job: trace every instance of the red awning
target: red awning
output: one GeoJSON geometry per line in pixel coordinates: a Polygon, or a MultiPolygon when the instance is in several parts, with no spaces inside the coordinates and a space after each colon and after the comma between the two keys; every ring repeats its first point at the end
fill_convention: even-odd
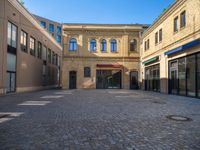
{"type": "Polygon", "coordinates": [[[122,66],[123,65],[115,64],[97,64],[97,67],[106,68],[121,68],[122,66]]]}

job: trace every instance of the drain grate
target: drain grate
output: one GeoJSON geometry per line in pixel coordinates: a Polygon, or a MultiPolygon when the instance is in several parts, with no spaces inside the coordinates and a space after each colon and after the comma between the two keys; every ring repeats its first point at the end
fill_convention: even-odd
{"type": "Polygon", "coordinates": [[[9,116],[9,114],[3,114],[5,115],[0,115],[0,119],[5,118],[9,116]]]}
{"type": "Polygon", "coordinates": [[[192,121],[192,119],[184,116],[175,115],[174,115],[167,116],[168,119],[176,121],[192,121]]]}

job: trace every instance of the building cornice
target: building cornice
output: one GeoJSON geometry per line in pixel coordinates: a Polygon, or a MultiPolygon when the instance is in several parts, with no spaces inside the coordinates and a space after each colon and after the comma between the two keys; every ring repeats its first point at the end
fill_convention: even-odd
{"type": "Polygon", "coordinates": [[[63,56],[63,59],[67,58],[78,59],[97,59],[95,60],[104,59],[113,59],[111,60],[118,59],[122,59],[120,60],[126,59],[130,59],[128,60],[132,59],[136,59],[138,60],[141,58],[139,57],[126,57],[120,56],[122,57],[118,56],[120,57],[108,57],[110,56],[106,57],[104,57],[100,56],[102,57],[98,57],[84,56],[63,56]]]}
{"type": "Polygon", "coordinates": [[[75,31],[79,30],[84,31],[82,30],[93,31],[101,30],[105,31],[109,30],[110,32],[110,30],[114,31],[118,30],[116,31],[138,31],[146,29],[149,26],[145,25],[131,24],[128,25],[124,24],[119,25],[121,24],[63,24],[63,30],[66,31],[75,31]]]}
{"type": "Polygon", "coordinates": [[[8,0],[8,2],[20,12],[26,19],[32,23],[35,27],[36,28],[43,34],[55,45],[62,51],[62,48],[50,34],[41,27],[33,15],[22,5],[16,0],[8,0]]]}
{"type": "Polygon", "coordinates": [[[88,23],[63,23],[63,25],[76,26],[140,26],[147,27],[151,25],[147,24],[102,24],[88,23]]]}

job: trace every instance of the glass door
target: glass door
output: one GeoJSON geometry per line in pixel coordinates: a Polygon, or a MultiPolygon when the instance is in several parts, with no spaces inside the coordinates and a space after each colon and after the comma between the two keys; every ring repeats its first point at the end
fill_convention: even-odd
{"type": "Polygon", "coordinates": [[[69,89],[76,89],[77,87],[76,88],[77,80],[77,75],[76,71],[70,71],[69,74],[69,89]]]}
{"type": "Polygon", "coordinates": [[[176,60],[175,62],[171,62],[170,69],[170,89],[169,90],[171,94],[178,94],[178,63],[176,60]]]}
{"type": "Polygon", "coordinates": [[[15,92],[16,90],[15,86],[16,88],[16,73],[14,72],[9,72],[8,70],[7,75],[7,86],[6,90],[7,88],[7,93],[15,92]]]}
{"type": "Polygon", "coordinates": [[[187,95],[190,96],[196,96],[196,66],[195,55],[190,55],[192,56],[188,56],[187,59],[187,76],[186,74],[187,80],[187,95]]]}
{"type": "Polygon", "coordinates": [[[134,71],[130,72],[130,89],[138,89],[138,72],[137,71],[134,71]]]}
{"type": "Polygon", "coordinates": [[[122,74],[121,70],[97,70],[96,73],[96,88],[99,89],[121,89],[121,82],[122,74]]]}
{"type": "Polygon", "coordinates": [[[160,64],[156,65],[145,68],[145,90],[151,91],[160,92],[160,65],[158,65],[160,64]]]}
{"type": "Polygon", "coordinates": [[[200,52],[197,56],[197,94],[200,99],[200,52]]]}
{"type": "Polygon", "coordinates": [[[16,56],[15,54],[7,53],[7,72],[6,87],[6,92],[8,93],[17,91],[16,90],[16,56]]]}

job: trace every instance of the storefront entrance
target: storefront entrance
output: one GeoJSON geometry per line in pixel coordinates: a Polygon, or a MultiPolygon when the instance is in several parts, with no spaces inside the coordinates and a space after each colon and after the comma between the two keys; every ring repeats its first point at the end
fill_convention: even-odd
{"type": "Polygon", "coordinates": [[[121,89],[121,84],[122,74],[121,70],[97,70],[96,73],[96,88],[99,89],[121,89]]]}
{"type": "Polygon", "coordinates": [[[179,93],[178,92],[178,63],[179,62],[175,61],[171,63],[170,73],[170,77],[169,81],[170,79],[169,90],[170,88],[170,93],[175,94],[179,93]]]}
{"type": "Polygon", "coordinates": [[[145,68],[145,90],[150,91],[160,92],[160,66],[159,64],[157,65],[150,66],[145,68]]]}
{"type": "Polygon", "coordinates": [[[175,60],[170,61],[169,64],[169,93],[171,94],[175,94],[179,95],[196,97],[200,97],[200,70],[200,54],[198,53],[199,54],[195,54],[184,57],[179,58],[175,60]]]}

